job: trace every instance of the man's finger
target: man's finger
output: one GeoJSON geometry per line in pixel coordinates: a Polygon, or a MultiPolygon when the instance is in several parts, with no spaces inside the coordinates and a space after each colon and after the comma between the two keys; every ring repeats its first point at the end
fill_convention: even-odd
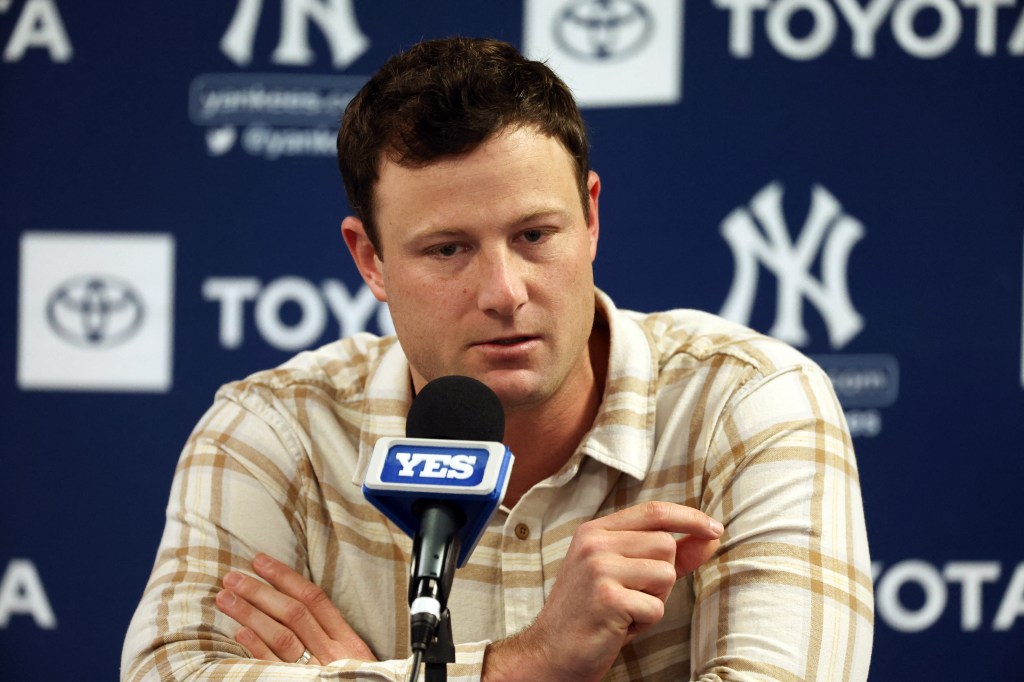
{"type": "Polygon", "coordinates": [[[581,544],[592,543],[594,550],[603,554],[607,553],[632,559],[645,559],[663,561],[672,563],[676,553],[676,540],[672,534],[662,531],[613,531],[592,527],[587,531],[580,532],[577,542],[581,544]]]}
{"type": "Polygon", "coordinates": [[[278,660],[286,662],[297,660],[305,649],[305,645],[298,638],[293,631],[265,613],[263,609],[252,604],[244,597],[232,589],[225,589],[216,595],[216,602],[218,609],[244,626],[243,630],[248,629],[250,633],[240,632],[241,637],[250,641],[235,638],[250,650],[257,659],[274,661],[278,660]]]}
{"type": "Polygon", "coordinates": [[[677,579],[677,574],[673,569],[672,563],[658,560],[632,559],[623,565],[628,571],[615,576],[619,583],[629,590],[646,593],[663,601],[667,599],[677,579]]]}
{"type": "Polygon", "coordinates": [[[245,647],[255,659],[277,662],[281,660],[277,655],[273,653],[263,640],[250,628],[244,626],[235,634],[235,640],[245,647]]]}
{"type": "Polygon", "coordinates": [[[609,530],[618,530],[651,531],[658,530],[673,533],[684,533],[707,539],[717,539],[725,531],[721,523],[694,508],[668,502],[653,501],[632,506],[594,521],[599,527],[609,530]]]}
{"type": "Polygon", "coordinates": [[[309,633],[311,639],[307,640],[315,652],[321,652],[326,655],[332,653],[330,639],[345,646],[349,657],[365,660],[376,660],[362,639],[349,625],[323,589],[285,564],[265,554],[256,554],[252,564],[255,572],[280,592],[294,599],[304,605],[318,626],[309,633]]]}
{"type": "MultiPolygon", "coordinates": [[[[290,634],[291,638],[319,653],[329,647],[329,637],[306,606],[296,599],[261,581],[238,572],[229,572],[224,579],[224,585],[232,592],[248,603],[254,612],[259,612],[259,617],[254,613],[248,616],[252,622],[236,619],[243,624],[252,627],[269,645],[272,650],[286,660],[293,650],[289,637],[266,622],[271,621],[290,634]],[[254,623],[261,626],[255,628],[254,623]]],[[[302,654],[303,647],[299,646],[298,656],[302,654]]]]}

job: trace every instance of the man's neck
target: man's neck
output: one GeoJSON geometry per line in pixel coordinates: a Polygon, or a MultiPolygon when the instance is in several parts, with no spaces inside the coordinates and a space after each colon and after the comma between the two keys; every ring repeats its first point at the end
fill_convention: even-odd
{"type": "Polygon", "coordinates": [[[605,384],[609,357],[610,334],[606,321],[599,316],[595,322],[588,346],[590,372],[582,386],[571,387],[561,398],[547,403],[540,407],[506,414],[505,443],[512,450],[516,459],[504,500],[506,506],[511,507],[533,486],[558,472],[573,455],[593,425],[599,409],[605,384]]]}

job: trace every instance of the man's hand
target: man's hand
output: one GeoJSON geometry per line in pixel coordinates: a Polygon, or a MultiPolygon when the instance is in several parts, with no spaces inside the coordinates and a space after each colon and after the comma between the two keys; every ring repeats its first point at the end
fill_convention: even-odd
{"type": "Polygon", "coordinates": [[[317,665],[343,659],[375,661],[375,656],[359,636],[348,624],[323,590],[287,566],[262,553],[253,559],[252,567],[269,585],[238,572],[230,572],[224,576],[224,589],[216,595],[217,609],[243,625],[234,638],[258,659],[279,662],[298,662],[306,650],[313,655],[306,663],[317,665]]]}
{"type": "Polygon", "coordinates": [[[488,646],[483,670],[486,679],[597,680],[608,671],[622,647],[636,636],[650,629],[663,618],[665,604],[676,581],[709,559],[717,549],[723,529],[719,523],[695,509],[671,503],[654,502],[637,505],[582,524],[576,532],[546,604],[532,625],[519,634],[488,646]],[[686,535],[676,540],[671,533],[686,535]]]}

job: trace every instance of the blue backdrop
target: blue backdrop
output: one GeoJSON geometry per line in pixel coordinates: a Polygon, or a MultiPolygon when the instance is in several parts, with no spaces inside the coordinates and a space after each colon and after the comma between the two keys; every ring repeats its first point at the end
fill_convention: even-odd
{"type": "Polygon", "coordinates": [[[834,379],[855,436],[874,564],[877,610],[872,680],[1024,679],[1024,510],[1021,506],[1024,382],[1024,1],[1016,0],[533,0],[514,2],[378,0],[232,0],[156,4],[115,1],[99,5],[62,0],[0,0],[0,330],[0,393],[4,405],[0,483],[0,678],[114,679],[122,640],[153,560],[177,453],[218,386],[343,334],[389,329],[389,318],[363,287],[338,234],[347,207],[332,152],[337,116],[353,93],[389,55],[421,38],[461,34],[501,37],[550,62],[575,89],[592,133],[593,165],[603,179],[597,281],[622,307],[646,310],[689,306],[721,313],[792,342],[820,361],[834,379]]]}

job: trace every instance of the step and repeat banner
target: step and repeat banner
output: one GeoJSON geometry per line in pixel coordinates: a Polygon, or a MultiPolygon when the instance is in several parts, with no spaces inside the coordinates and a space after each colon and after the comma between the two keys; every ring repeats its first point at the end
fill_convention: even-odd
{"type": "Polygon", "coordinates": [[[593,164],[603,179],[597,282],[623,307],[644,310],[690,307],[716,312],[786,340],[815,358],[832,377],[854,434],[867,516],[877,603],[872,680],[1024,679],[1024,301],[1024,0],[529,0],[514,2],[379,0],[230,0],[160,3],[0,0],[0,394],[3,408],[0,473],[0,678],[115,679],[122,639],[153,562],[178,451],[220,384],[280,363],[297,351],[360,331],[391,332],[390,315],[360,282],[338,232],[347,208],[333,153],[337,119],[351,97],[386,57],[422,38],[462,34],[500,37],[552,65],[575,90],[592,134],[593,164]]]}

